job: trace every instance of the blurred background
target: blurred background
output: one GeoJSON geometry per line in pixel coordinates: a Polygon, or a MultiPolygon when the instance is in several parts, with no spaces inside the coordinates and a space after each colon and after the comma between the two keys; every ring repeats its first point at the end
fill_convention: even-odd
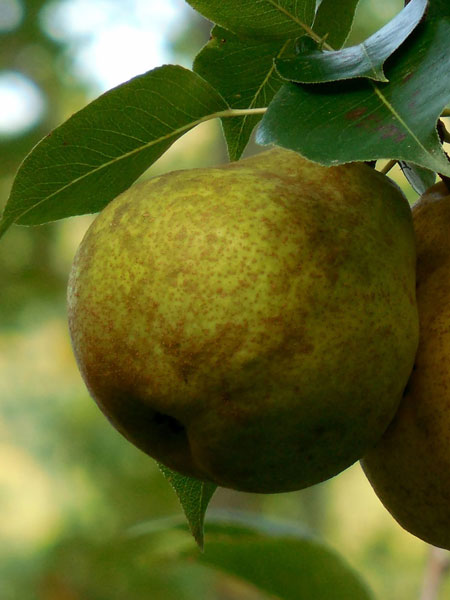
{"type": "MultiPolygon", "coordinates": [[[[0,600],[55,600],[168,599],[253,599],[265,597],[247,585],[194,564],[171,559],[171,535],[145,539],[129,538],[127,530],[137,524],[182,512],[176,498],[152,460],[130,445],[110,426],[89,397],[76,368],[67,331],[65,308],[65,287],[73,255],[92,218],[88,215],[35,228],[13,227],[0,244],[0,600]]],[[[0,209],[4,205],[17,168],[26,154],[40,138],[105,90],[166,61],[190,67],[195,54],[208,39],[210,24],[179,0],[0,0],[0,209]]],[[[367,579],[380,600],[410,600],[418,597],[430,548],[401,529],[380,505],[357,464],[333,480],[301,492],[264,496],[218,490],[210,506],[249,510],[306,524],[335,548],[367,579]]],[[[178,168],[213,165],[227,160],[219,125],[210,121],[182,138],[144,176],[178,168]]],[[[395,15],[404,4],[397,0],[361,0],[350,43],[361,41],[395,15]]],[[[415,195],[397,172],[398,180],[413,201],[415,195]]],[[[450,597],[448,581],[441,598],[450,597]]]]}

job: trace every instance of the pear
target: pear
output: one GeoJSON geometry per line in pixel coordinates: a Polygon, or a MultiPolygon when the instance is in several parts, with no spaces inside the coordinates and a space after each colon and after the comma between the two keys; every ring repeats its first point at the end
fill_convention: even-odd
{"type": "Polygon", "coordinates": [[[450,549],[450,192],[441,181],[428,190],[413,207],[413,217],[417,243],[417,297],[420,325],[420,340],[414,368],[398,411],[392,423],[379,443],[367,454],[362,462],[365,473],[384,505],[406,530],[433,545],[450,549]]]}
{"type": "Polygon", "coordinates": [[[68,287],[68,316],[75,355],[90,393],[115,427],[136,446],[176,472],[237,490],[268,493],[300,489],[334,476],[360,458],[382,434],[394,415],[413,364],[418,338],[418,321],[415,297],[415,247],[410,207],[401,192],[387,177],[360,163],[327,168],[311,162],[291,151],[273,148],[256,156],[219,167],[171,172],[135,185],[111,202],[91,225],[77,252],[68,287]]]}

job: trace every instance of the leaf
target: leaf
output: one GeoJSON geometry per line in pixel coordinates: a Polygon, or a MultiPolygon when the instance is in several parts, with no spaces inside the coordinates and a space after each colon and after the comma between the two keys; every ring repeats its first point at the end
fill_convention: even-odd
{"type": "Polygon", "coordinates": [[[373,596],[359,575],[336,553],[309,533],[292,523],[277,523],[258,516],[246,515],[242,513],[227,514],[215,513],[208,516],[206,551],[197,559],[200,563],[219,570],[244,580],[265,592],[283,600],[313,599],[318,600],[372,600],[373,596]]]}
{"type": "Polygon", "coordinates": [[[295,38],[310,30],[311,25],[314,19],[316,2],[311,0],[187,0],[191,6],[211,21],[237,34],[250,37],[266,40],[295,38]]]}
{"type": "Polygon", "coordinates": [[[192,478],[181,475],[158,463],[160,469],[174,489],[179,499],[184,512],[188,521],[191,532],[200,549],[203,549],[203,543],[204,539],[203,534],[204,520],[207,507],[212,496],[217,488],[215,484],[205,482],[192,478]]]}
{"type": "Polygon", "coordinates": [[[322,0],[316,14],[313,29],[320,37],[325,39],[330,46],[336,49],[341,48],[344,44],[351,30],[355,13],[359,0],[339,0],[339,3],[334,0],[322,0]]]}
{"type": "Polygon", "coordinates": [[[450,99],[450,71],[447,58],[450,53],[450,19],[437,19],[421,24],[406,43],[389,61],[387,71],[391,82],[380,87],[373,82],[361,80],[346,82],[313,85],[285,84],[277,93],[262,120],[257,135],[257,141],[262,144],[274,144],[295,150],[309,159],[328,166],[354,161],[368,161],[380,158],[391,158],[406,161],[445,174],[450,174],[450,166],[439,142],[436,129],[437,118],[450,99]]]}
{"type": "Polygon", "coordinates": [[[446,0],[430,0],[429,5],[428,13],[431,18],[436,18],[450,16],[450,3],[446,0]]]}
{"type": "Polygon", "coordinates": [[[166,65],[145,73],[107,92],[74,115],[40,142],[27,157],[18,171],[0,226],[0,236],[12,223],[34,225],[70,216],[99,211],[112,199],[127,188],[182,135],[199,123],[215,116],[219,116],[229,107],[216,90],[198,75],[179,66],[166,65]]]}
{"type": "Polygon", "coordinates": [[[436,182],[436,176],[435,172],[406,162],[400,161],[400,167],[404,175],[415,191],[419,194],[423,194],[430,187],[436,182]]]}
{"type": "Polygon", "coordinates": [[[414,30],[424,14],[427,4],[427,0],[412,0],[396,17],[361,44],[337,51],[323,51],[318,50],[292,58],[275,60],[277,70],[282,77],[288,80],[303,83],[317,83],[335,81],[360,77],[366,77],[377,81],[386,82],[383,66],[388,57],[392,55],[414,30]]]}
{"type": "MultiPolygon", "coordinates": [[[[193,69],[219,91],[230,107],[240,109],[266,107],[282,84],[281,78],[276,73],[273,62],[273,57],[294,54],[293,42],[289,40],[262,41],[251,39],[243,39],[219,26],[215,26],[211,33],[211,39],[195,58],[193,69]]],[[[228,147],[229,156],[231,160],[239,159],[255,126],[261,120],[261,115],[247,116],[222,119],[222,124],[228,147]]]]}

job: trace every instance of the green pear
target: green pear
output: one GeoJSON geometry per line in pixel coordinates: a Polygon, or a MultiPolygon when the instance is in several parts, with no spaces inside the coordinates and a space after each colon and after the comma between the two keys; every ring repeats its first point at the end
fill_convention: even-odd
{"type": "Polygon", "coordinates": [[[450,192],[442,182],[429,189],[412,209],[417,242],[417,297],[420,325],[420,339],[414,369],[396,416],[381,440],[366,456],[362,462],[364,470],[380,499],[398,522],[410,532],[433,545],[450,549],[450,298],[450,192]]]}
{"type": "Polygon", "coordinates": [[[327,168],[311,162],[290,151],[275,148],[251,158],[220,167],[172,172],[133,186],[108,205],[90,227],[76,255],[68,287],[69,322],[76,359],[91,394],[115,427],[139,448],[175,471],[226,487],[253,492],[278,492],[300,489],[332,477],[359,459],[380,437],[394,415],[413,364],[418,338],[418,322],[415,295],[415,247],[410,207],[399,189],[385,176],[360,163],[327,168]]]}

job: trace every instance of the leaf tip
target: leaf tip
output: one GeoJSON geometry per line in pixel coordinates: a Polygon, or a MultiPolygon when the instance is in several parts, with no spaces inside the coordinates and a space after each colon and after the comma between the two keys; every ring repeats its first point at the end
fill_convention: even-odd
{"type": "Polygon", "coordinates": [[[199,550],[203,555],[204,551],[204,534],[203,529],[202,531],[196,532],[192,531],[193,536],[199,550]]]}
{"type": "Polygon", "coordinates": [[[383,83],[389,83],[389,79],[385,76],[385,74],[382,69],[380,71],[376,71],[372,77],[370,78],[378,82],[383,83]]]}

